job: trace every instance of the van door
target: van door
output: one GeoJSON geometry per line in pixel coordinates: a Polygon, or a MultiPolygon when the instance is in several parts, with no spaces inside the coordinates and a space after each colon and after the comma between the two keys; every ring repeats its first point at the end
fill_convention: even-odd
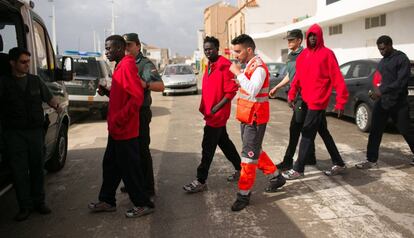
{"type": "MultiPolygon", "coordinates": [[[[10,3],[6,2],[0,0],[0,78],[10,73],[10,66],[8,60],[8,51],[13,48],[19,46],[24,46],[24,41],[23,24],[21,16],[18,10],[10,5],[10,3]]],[[[5,145],[3,140],[1,124],[0,122],[0,190],[11,182],[11,174],[10,170],[7,165],[5,155],[5,145]]],[[[1,98],[1,91],[0,96],[1,98]]]]}
{"type": "MultiPolygon", "coordinates": [[[[61,82],[55,82],[53,73],[56,65],[56,61],[53,49],[50,42],[46,29],[39,19],[34,18],[33,21],[34,36],[36,52],[33,55],[33,57],[36,62],[36,67],[37,75],[43,80],[50,90],[54,96],[58,97],[60,102],[65,93],[61,82]]],[[[50,158],[50,157],[54,150],[58,132],[59,128],[59,124],[60,120],[59,115],[56,110],[55,110],[45,103],[44,102],[43,107],[45,115],[45,127],[46,133],[45,137],[46,153],[46,159],[50,158]]]]}

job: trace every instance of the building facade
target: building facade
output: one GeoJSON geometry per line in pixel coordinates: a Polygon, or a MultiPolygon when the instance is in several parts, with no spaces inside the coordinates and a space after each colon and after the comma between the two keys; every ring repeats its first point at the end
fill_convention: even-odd
{"type": "MultiPolygon", "coordinates": [[[[279,62],[283,61],[287,52],[287,42],[283,39],[288,31],[296,28],[301,29],[305,32],[312,24],[317,23],[323,28],[325,45],[334,51],[340,64],[344,63],[351,60],[367,58],[381,58],[376,46],[376,39],[382,35],[388,35],[393,38],[395,48],[404,51],[410,59],[414,59],[414,32],[411,25],[414,20],[414,1],[410,0],[319,0],[313,2],[316,10],[315,14],[301,20],[262,31],[256,29],[249,32],[256,41],[258,52],[267,62],[279,62]]],[[[305,3],[309,0],[301,0],[305,3]]],[[[274,4],[273,9],[278,8],[274,4]]]]}
{"type": "Polygon", "coordinates": [[[205,9],[204,14],[204,30],[206,36],[213,36],[217,38],[220,42],[220,46],[219,53],[225,56],[225,50],[229,44],[228,39],[228,31],[226,23],[229,17],[233,15],[239,8],[233,6],[228,3],[224,2],[218,2],[212,5],[205,9]]]}

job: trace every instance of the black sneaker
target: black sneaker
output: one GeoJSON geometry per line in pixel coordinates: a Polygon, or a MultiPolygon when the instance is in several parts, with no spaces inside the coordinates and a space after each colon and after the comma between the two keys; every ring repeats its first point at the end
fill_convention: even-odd
{"type": "Polygon", "coordinates": [[[287,163],[284,161],[282,161],[282,162],[276,165],[277,169],[280,171],[285,171],[289,170],[293,168],[293,164],[291,163],[287,163]]]}
{"type": "Polygon", "coordinates": [[[234,182],[239,180],[240,176],[240,172],[241,171],[237,170],[235,171],[234,172],[234,173],[228,176],[227,179],[228,182],[234,182]]]}
{"type": "Polygon", "coordinates": [[[49,214],[51,213],[51,209],[44,204],[39,204],[41,205],[35,206],[35,209],[38,213],[43,214],[49,214]]]}
{"type": "Polygon", "coordinates": [[[31,213],[31,210],[29,209],[20,209],[20,211],[18,213],[14,218],[15,221],[20,221],[18,222],[22,221],[27,220],[31,213]]]}
{"type": "Polygon", "coordinates": [[[128,218],[133,218],[140,217],[146,215],[147,215],[154,212],[155,210],[156,209],[146,206],[142,206],[144,207],[134,207],[127,211],[126,210],[125,216],[128,218]]]}
{"type": "Polygon", "coordinates": [[[249,205],[250,197],[251,193],[250,193],[247,195],[243,195],[239,193],[237,193],[237,198],[235,202],[233,204],[231,208],[232,211],[240,211],[244,209],[245,207],[249,205]]]}
{"type": "Polygon", "coordinates": [[[279,175],[271,179],[270,179],[268,187],[265,190],[265,192],[271,193],[279,191],[277,190],[284,185],[285,185],[286,181],[286,180],[281,173],[279,175]]]}

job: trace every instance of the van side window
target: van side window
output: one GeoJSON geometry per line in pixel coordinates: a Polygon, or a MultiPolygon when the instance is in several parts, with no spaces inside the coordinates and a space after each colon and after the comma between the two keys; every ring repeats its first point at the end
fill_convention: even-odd
{"type": "Polygon", "coordinates": [[[38,76],[42,78],[45,81],[51,81],[50,78],[49,71],[48,56],[45,31],[42,26],[38,22],[34,21],[34,32],[36,51],[36,55],[31,56],[35,61],[36,59],[37,68],[37,72],[38,76]]]}
{"type": "Polygon", "coordinates": [[[16,26],[12,23],[8,22],[4,22],[0,19],[0,40],[2,44],[0,44],[0,51],[1,53],[5,53],[7,54],[9,50],[15,47],[18,45],[16,31],[16,26]]]}

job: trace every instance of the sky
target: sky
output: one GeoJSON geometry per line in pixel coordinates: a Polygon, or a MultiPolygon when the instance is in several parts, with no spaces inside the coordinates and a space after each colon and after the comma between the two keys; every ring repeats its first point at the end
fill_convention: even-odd
{"type": "MultiPolygon", "coordinates": [[[[193,51],[197,48],[197,30],[203,28],[203,14],[205,8],[219,1],[220,0],[114,0],[115,4],[115,34],[122,34],[130,32],[137,32],[141,42],[163,48],[169,48],[173,54],[177,53],[180,55],[192,55],[193,51]]],[[[34,10],[42,17],[45,22],[49,32],[50,37],[52,38],[52,5],[51,1],[55,3],[56,26],[56,35],[59,51],[69,50],[94,51],[93,31],[101,41],[101,47],[103,50],[103,42],[106,37],[110,35],[111,23],[112,0],[32,0],[35,4],[34,10]]],[[[227,0],[226,2],[236,5],[237,0],[227,0]]]]}

